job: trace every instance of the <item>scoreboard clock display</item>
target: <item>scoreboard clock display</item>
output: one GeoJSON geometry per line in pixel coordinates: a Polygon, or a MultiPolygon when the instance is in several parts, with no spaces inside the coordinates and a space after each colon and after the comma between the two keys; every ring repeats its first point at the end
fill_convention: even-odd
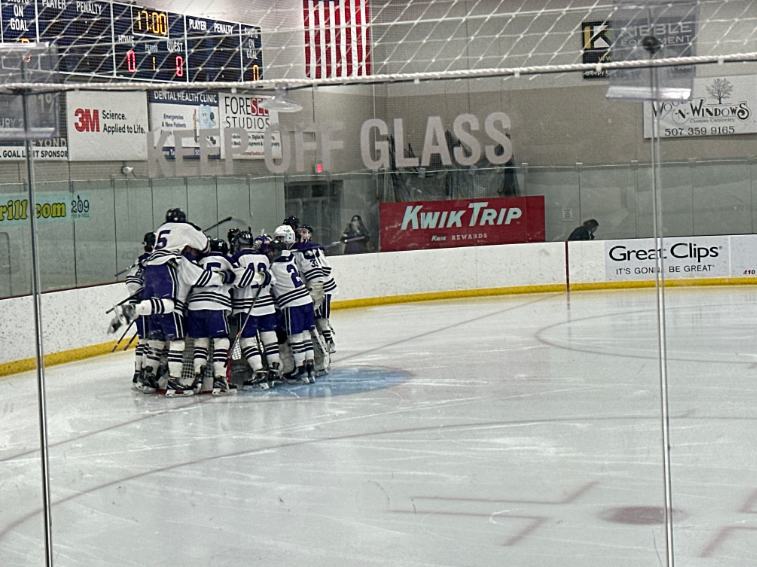
{"type": "Polygon", "coordinates": [[[60,71],[65,74],[164,82],[236,82],[262,79],[262,29],[257,26],[191,16],[125,4],[95,0],[0,0],[0,40],[4,42],[33,41],[56,43],[59,49],[60,71]]]}

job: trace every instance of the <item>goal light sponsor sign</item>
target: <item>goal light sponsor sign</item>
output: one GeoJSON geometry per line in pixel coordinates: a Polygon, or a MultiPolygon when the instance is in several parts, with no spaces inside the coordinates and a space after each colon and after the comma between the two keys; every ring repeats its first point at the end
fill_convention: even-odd
{"type": "Polygon", "coordinates": [[[657,101],[644,103],[644,138],[652,138],[655,118],[659,118],[660,137],[667,138],[702,136],[715,136],[757,133],[757,79],[752,75],[700,78],[694,80],[691,101],[657,101]]]}
{"type": "Polygon", "coordinates": [[[381,244],[382,251],[392,251],[459,247],[528,242],[543,242],[545,238],[545,209],[543,196],[466,200],[438,201],[424,201],[380,204],[381,244]]]}
{"type": "MultiPolygon", "coordinates": [[[[48,140],[32,140],[33,152],[33,159],[36,161],[63,161],[68,160],[68,154],[67,139],[64,137],[55,137],[48,140]]],[[[9,142],[0,146],[0,161],[22,161],[26,159],[26,150],[25,143],[15,142],[9,142]]]]}

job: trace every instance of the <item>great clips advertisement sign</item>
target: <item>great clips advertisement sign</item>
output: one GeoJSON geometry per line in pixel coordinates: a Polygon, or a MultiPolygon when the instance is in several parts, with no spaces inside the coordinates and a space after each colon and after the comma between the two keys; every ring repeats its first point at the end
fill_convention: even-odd
{"type": "Polygon", "coordinates": [[[465,200],[404,202],[400,203],[381,203],[380,208],[381,238],[381,251],[392,251],[443,248],[529,242],[541,242],[545,240],[545,209],[543,196],[465,200]]]}

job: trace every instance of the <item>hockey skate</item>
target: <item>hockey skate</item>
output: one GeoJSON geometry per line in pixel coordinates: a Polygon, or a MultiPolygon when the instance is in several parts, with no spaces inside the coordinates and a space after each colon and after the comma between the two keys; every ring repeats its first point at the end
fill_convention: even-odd
{"type": "Polygon", "coordinates": [[[277,362],[273,362],[269,364],[269,381],[270,387],[274,386],[278,383],[284,382],[282,375],[281,363],[277,362]]]}
{"type": "Polygon", "coordinates": [[[269,371],[262,369],[257,371],[248,379],[244,381],[243,390],[247,391],[252,390],[265,390],[270,388],[269,371]]]}
{"type": "Polygon", "coordinates": [[[131,324],[136,317],[135,310],[135,306],[132,304],[122,304],[114,307],[113,310],[115,314],[108,327],[108,333],[112,334],[122,327],[131,324]]]}
{"type": "Polygon", "coordinates": [[[202,392],[203,383],[206,367],[202,366],[199,371],[195,376],[193,381],[192,388],[195,394],[198,395],[202,392]]]}
{"type": "Polygon", "coordinates": [[[158,378],[154,373],[152,367],[148,367],[143,370],[143,373],[141,379],[141,388],[137,388],[145,394],[149,394],[156,393],[158,388],[158,378]]]}
{"type": "Polygon", "coordinates": [[[181,384],[180,379],[174,378],[169,377],[169,379],[166,388],[166,397],[182,397],[191,396],[195,394],[194,388],[190,385],[181,384]]]}
{"type": "Polygon", "coordinates": [[[283,377],[285,382],[294,384],[295,383],[307,384],[315,381],[315,378],[313,374],[313,360],[303,362],[303,364],[291,372],[284,374],[283,377]]]}
{"type": "Polygon", "coordinates": [[[143,374],[144,370],[139,370],[134,373],[131,387],[135,390],[142,390],[144,386],[143,381],[143,374]]]}
{"type": "Polygon", "coordinates": [[[237,395],[237,386],[229,383],[225,377],[215,377],[213,384],[212,396],[216,396],[237,395]]]}
{"type": "Polygon", "coordinates": [[[329,339],[326,344],[327,344],[327,350],[329,354],[332,354],[336,352],[336,348],[335,343],[333,339],[329,339]]]}
{"type": "Polygon", "coordinates": [[[309,383],[315,383],[315,370],[314,372],[315,365],[314,361],[309,359],[305,361],[304,365],[306,374],[307,375],[307,379],[309,383]]]}

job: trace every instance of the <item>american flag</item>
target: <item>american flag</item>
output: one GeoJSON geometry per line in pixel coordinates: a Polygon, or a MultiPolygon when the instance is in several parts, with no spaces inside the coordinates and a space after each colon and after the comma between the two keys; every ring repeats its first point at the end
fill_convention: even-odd
{"type": "Polygon", "coordinates": [[[303,0],[304,16],[306,73],[308,78],[347,77],[366,76],[371,74],[370,17],[369,0],[303,0]]]}

